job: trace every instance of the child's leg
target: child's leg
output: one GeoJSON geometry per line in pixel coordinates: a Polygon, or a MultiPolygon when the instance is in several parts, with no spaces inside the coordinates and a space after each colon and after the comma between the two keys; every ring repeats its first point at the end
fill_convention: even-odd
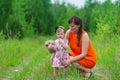
{"type": "Polygon", "coordinates": [[[62,68],[62,74],[64,75],[66,71],[66,67],[62,68]]]}
{"type": "Polygon", "coordinates": [[[58,73],[58,67],[54,67],[54,72],[53,73],[55,77],[58,73]]]}

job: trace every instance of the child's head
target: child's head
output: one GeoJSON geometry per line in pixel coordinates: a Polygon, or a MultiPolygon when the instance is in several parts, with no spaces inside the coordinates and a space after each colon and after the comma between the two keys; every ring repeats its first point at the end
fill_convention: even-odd
{"type": "Polygon", "coordinates": [[[63,39],[65,35],[66,30],[65,29],[63,26],[59,26],[55,28],[55,32],[58,39],[59,38],[63,39]]]}
{"type": "Polygon", "coordinates": [[[57,48],[54,41],[53,40],[49,40],[45,42],[45,45],[50,53],[55,53],[57,49],[57,48]]]}

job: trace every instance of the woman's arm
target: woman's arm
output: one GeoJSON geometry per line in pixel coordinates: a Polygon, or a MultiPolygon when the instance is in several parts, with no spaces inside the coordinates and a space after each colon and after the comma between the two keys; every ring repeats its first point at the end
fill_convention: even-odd
{"type": "Polygon", "coordinates": [[[70,59],[71,60],[67,62],[69,63],[74,62],[85,57],[87,55],[88,47],[89,38],[87,33],[83,35],[82,38],[82,53],[79,55],[70,59]]]}

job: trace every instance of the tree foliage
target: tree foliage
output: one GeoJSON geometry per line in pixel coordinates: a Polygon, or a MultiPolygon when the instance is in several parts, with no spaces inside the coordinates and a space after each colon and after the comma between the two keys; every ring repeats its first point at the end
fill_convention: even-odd
{"type": "Polygon", "coordinates": [[[58,0],[54,3],[50,3],[52,2],[49,0],[4,0],[0,0],[0,30],[6,39],[11,38],[18,38],[20,39],[24,37],[30,37],[32,36],[41,34],[46,35],[50,35],[54,34],[54,30],[56,26],[62,25],[63,26],[67,29],[69,28],[68,25],[68,20],[71,16],[76,15],[81,17],[83,21],[85,29],[88,31],[93,32],[95,33],[96,31],[97,30],[104,27],[106,28],[106,26],[110,28],[110,32],[119,34],[120,32],[120,18],[119,14],[120,10],[120,1],[118,0],[114,3],[110,0],[106,0],[102,3],[98,2],[98,0],[86,0],[84,7],[78,8],[73,5],[69,4],[70,3],[66,4],[64,0],[61,4],[58,0]]]}

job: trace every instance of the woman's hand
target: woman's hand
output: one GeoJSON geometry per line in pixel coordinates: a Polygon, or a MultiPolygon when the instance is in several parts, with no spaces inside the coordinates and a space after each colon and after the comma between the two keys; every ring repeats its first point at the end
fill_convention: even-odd
{"type": "Polygon", "coordinates": [[[65,66],[70,66],[71,62],[70,58],[69,60],[64,61],[63,64],[65,66]]]}
{"type": "Polygon", "coordinates": [[[69,59],[70,60],[66,60],[66,64],[68,67],[71,63],[71,60],[69,59]]]}
{"type": "Polygon", "coordinates": [[[68,66],[72,63],[74,58],[72,56],[71,58],[67,60],[63,63],[65,65],[63,66],[68,66]]]}

